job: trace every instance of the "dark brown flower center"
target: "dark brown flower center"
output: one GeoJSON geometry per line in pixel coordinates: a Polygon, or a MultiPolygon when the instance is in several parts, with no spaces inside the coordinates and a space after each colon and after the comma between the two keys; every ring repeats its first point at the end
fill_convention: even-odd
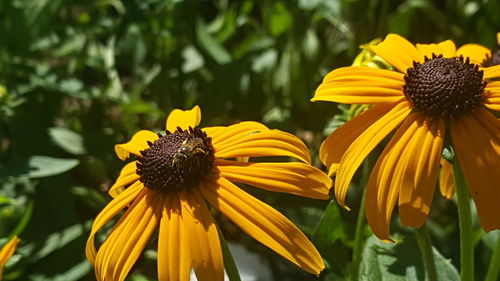
{"type": "Polygon", "coordinates": [[[430,59],[426,57],[424,63],[413,62],[413,68],[409,68],[406,75],[404,76],[405,82],[403,89],[404,94],[411,102],[416,110],[432,116],[437,115],[445,119],[453,119],[462,114],[471,112],[483,102],[483,94],[486,84],[483,80],[483,72],[478,70],[478,66],[474,64],[470,63],[469,59],[464,60],[463,57],[451,58],[445,58],[433,55],[430,59]]]}
{"type": "Polygon", "coordinates": [[[499,45],[496,50],[497,51],[492,52],[491,57],[489,54],[482,63],[482,66],[487,67],[495,66],[496,65],[500,65],[500,45],[499,45]]]}
{"type": "Polygon", "coordinates": [[[198,186],[200,182],[212,169],[214,165],[214,150],[211,142],[211,138],[198,128],[190,128],[186,131],[179,128],[171,134],[168,130],[164,136],[159,134],[160,138],[153,143],[149,142],[150,147],[141,151],[142,157],[139,157],[137,165],[137,173],[140,177],[140,180],[147,188],[165,193],[176,191],[180,191],[184,189],[198,186]]]}

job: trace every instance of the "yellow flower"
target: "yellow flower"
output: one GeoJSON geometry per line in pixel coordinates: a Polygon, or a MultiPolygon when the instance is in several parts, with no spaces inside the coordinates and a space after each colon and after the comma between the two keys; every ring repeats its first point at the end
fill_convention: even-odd
{"type": "Polygon", "coordinates": [[[135,134],[129,142],[114,146],[119,159],[124,160],[134,153],[138,159],[126,165],[109,192],[114,198],[95,219],[86,248],[87,259],[95,266],[97,280],[104,281],[124,280],[158,226],[159,230],[158,245],[158,276],[160,281],[173,280],[189,280],[191,268],[195,271],[198,280],[222,281],[224,272],[222,255],[217,229],[207,203],[226,216],[249,235],[303,269],[317,275],[324,267],[322,259],[316,249],[303,233],[286,218],[268,205],[256,199],[236,186],[232,182],[248,184],[270,191],[284,192],[313,198],[326,199],[332,182],[327,175],[310,165],[310,155],[304,144],[296,136],[277,130],[272,130],[257,122],[243,122],[230,126],[198,128],[201,117],[198,105],[189,111],[173,110],[167,120],[165,135],[143,130],[135,134]],[[94,243],[96,232],[128,205],[128,207],[97,252],[94,243]],[[262,156],[290,156],[305,162],[240,162],[235,159],[262,156]]]}
{"type": "Polygon", "coordinates": [[[498,65],[500,64],[500,31],[497,35],[497,49],[493,51],[481,45],[477,44],[467,44],[460,47],[457,52],[461,54],[465,57],[470,57],[471,61],[482,66],[487,67],[498,65]]]}
{"type": "Polygon", "coordinates": [[[349,184],[355,172],[366,157],[381,141],[395,131],[376,163],[369,178],[365,208],[369,225],[379,238],[390,241],[389,227],[393,209],[397,202],[401,224],[411,227],[420,227],[427,217],[433,196],[439,168],[439,163],[445,139],[452,144],[477,208],[483,228],[487,231],[500,228],[500,194],[499,190],[500,172],[500,121],[487,109],[500,110],[500,80],[500,66],[482,67],[472,63],[456,50],[454,43],[449,40],[436,44],[412,44],[398,35],[391,34],[371,49],[392,66],[394,70],[363,67],[346,67],[337,69],[327,74],[322,83],[317,89],[311,101],[327,101],[352,104],[369,104],[373,106],[332,133],[323,143],[320,149],[320,159],[329,169],[329,175],[335,174],[335,195],[340,205],[345,207],[345,199],[349,184]]]}
{"type": "Polygon", "coordinates": [[[18,244],[21,240],[16,236],[14,236],[11,240],[6,243],[0,251],[0,281],[2,280],[3,270],[3,269],[5,265],[14,253],[18,244]]]}

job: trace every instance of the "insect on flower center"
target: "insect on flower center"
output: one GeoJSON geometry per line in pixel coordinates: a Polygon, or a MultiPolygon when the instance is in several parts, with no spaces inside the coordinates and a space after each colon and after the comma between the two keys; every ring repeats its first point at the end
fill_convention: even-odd
{"type": "Polygon", "coordinates": [[[495,51],[490,55],[488,55],[482,63],[482,66],[487,67],[495,66],[496,65],[500,65],[500,44],[495,51]]]}
{"type": "Polygon", "coordinates": [[[148,188],[165,193],[176,191],[181,191],[184,189],[198,186],[200,182],[212,169],[214,165],[214,150],[211,142],[211,138],[198,128],[191,128],[184,130],[178,127],[176,131],[172,133],[166,130],[166,135],[159,134],[159,139],[152,143],[148,142],[150,147],[142,151],[137,164],[137,173],[140,177],[140,181],[148,188]]]}
{"type": "Polygon", "coordinates": [[[403,87],[403,91],[405,95],[411,102],[416,110],[432,116],[437,115],[445,119],[453,119],[462,114],[471,112],[483,103],[483,93],[487,82],[483,82],[483,72],[479,70],[477,65],[470,63],[468,57],[465,61],[463,57],[449,58],[434,55],[430,59],[426,57],[423,63],[413,62],[413,68],[408,68],[407,73],[404,77],[405,83],[403,87]]]}

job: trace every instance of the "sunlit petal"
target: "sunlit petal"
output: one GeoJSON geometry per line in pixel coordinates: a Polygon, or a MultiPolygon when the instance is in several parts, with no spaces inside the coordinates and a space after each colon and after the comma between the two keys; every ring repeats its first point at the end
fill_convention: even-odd
{"type": "Polygon", "coordinates": [[[125,160],[129,157],[131,153],[138,156],[141,156],[140,151],[147,149],[149,146],[148,141],[153,142],[159,138],[157,134],[153,132],[146,130],[141,130],[135,134],[129,142],[123,144],[119,144],[115,145],[115,150],[116,154],[121,160],[125,160]]]}
{"type": "Polygon", "coordinates": [[[176,109],[172,110],[167,119],[166,124],[166,129],[171,132],[173,132],[179,127],[184,130],[186,130],[190,127],[194,127],[200,124],[201,118],[201,110],[197,105],[190,110],[184,110],[176,109]]]}
{"type": "Polygon", "coordinates": [[[377,54],[377,55],[381,57],[387,62],[403,73],[407,73],[406,72],[408,68],[412,67],[414,61],[419,62],[423,62],[423,57],[413,44],[409,42],[404,38],[398,35],[394,34],[388,34],[384,41],[377,45],[370,48],[377,54]]]}
{"type": "Polygon", "coordinates": [[[487,48],[481,45],[475,44],[468,44],[461,46],[457,51],[457,56],[462,56],[466,58],[467,56],[470,60],[470,61],[476,64],[481,65],[484,60],[489,56],[491,55],[491,51],[487,48]]]}
{"type": "Polygon", "coordinates": [[[347,208],[345,205],[345,197],[352,178],[355,172],[369,153],[390,133],[410,114],[411,108],[407,102],[400,102],[386,114],[374,123],[367,129],[352,143],[343,156],[338,170],[335,182],[335,193],[337,200],[342,207],[347,208]]]}
{"type": "Polygon", "coordinates": [[[220,243],[216,226],[201,194],[196,190],[186,190],[181,193],[182,216],[185,230],[184,235],[186,235],[190,242],[190,254],[195,272],[198,280],[203,281],[222,281],[224,278],[224,268],[220,243]]]}
{"type": "Polygon", "coordinates": [[[103,227],[107,222],[121,211],[133,201],[139,194],[144,188],[143,183],[137,182],[131,186],[111,201],[98,215],[94,221],[92,227],[90,235],[87,241],[86,248],[86,256],[90,263],[94,264],[95,258],[97,253],[94,242],[94,238],[97,231],[103,227]]]}
{"type": "Polygon", "coordinates": [[[403,74],[392,71],[374,68],[362,67],[344,67],[332,71],[325,77],[322,84],[317,88],[314,96],[310,101],[327,101],[351,104],[366,104],[389,103],[396,102],[404,97],[402,89],[404,83],[403,74]]]}
{"type": "Polygon", "coordinates": [[[393,104],[381,104],[367,110],[338,128],[325,139],[321,145],[319,154],[321,162],[328,168],[330,177],[337,172],[341,160],[346,151],[353,142],[367,129],[375,122],[390,111],[395,105],[393,104]]]}
{"type": "Polygon", "coordinates": [[[399,214],[401,223],[405,226],[418,228],[422,226],[429,212],[433,197],[439,169],[439,160],[441,155],[445,130],[445,126],[444,121],[436,117],[426,117],[425,115],[416,113],[416,121],[418,128],[407,144],[400,161],[396,170],[396,174],[403,174],[400,184],[399,207],[399,214]],[[401,168],[401,172],[397,171],[401,168]]]}
{"type": "Polygon", "coordinates": [[[121,171],[119,176],[115,183],[110,188],[107,193],[114,198],[124,190],[129,185],[133,183],[139,179],[139,175],[136,174],[136,165],[137,161],[132,161],[134,162],[129,163],[126,165],[124,167],[121,171]]]}
{"type": "Polygon", "coordinates": [[[237,187],[226,179],[219,177],[212,182],[208,182],[202,186],[200,190],[205,198],[217,209],[252,237],[308,272],[318,275],[320,271],[324,268],[323,260],[313,245],[301,231],[286,218],[281,214],[266,204],[256,199],[237,187]]]}
{"type": "Polygon", "coordinates": [[[221,176],[233,182],[243,183],[255,186],[269,191],[290,193],[312,198],[325,199],[329,198],[328,194],[329,189],[332,185],[332,180],[324,173],[311,165],[299,162],[271,163],[259,163],[241,162],[222,160],[217,160],[216,163],[221,176]]]}
{"type": "Polygon", "coordinates": [[[495,229],[500,229],[500,203],[500,191],[498,188],[498,175],[500,175],[500,121],[487,111],[482,108],[473,113],[451,122],[451,135],[458,159],[471,194],[474,200],[483,228],[487,231],[495,229]]]}
{"type": "Polygon", "coordinates": [[[416,117],[413,113],[404,121],[386,146],[374,167],[369,178],[366,195],[365,207],[367,219],[369,225],[375,235],[382,240],[391,241],[390,236],[390,223],[394,207],[399,196],[401,179],[404,175],[404,171],[400,170],[396,173],[397,167],[406,146],[418,127],[415,121],[416,117]]]}

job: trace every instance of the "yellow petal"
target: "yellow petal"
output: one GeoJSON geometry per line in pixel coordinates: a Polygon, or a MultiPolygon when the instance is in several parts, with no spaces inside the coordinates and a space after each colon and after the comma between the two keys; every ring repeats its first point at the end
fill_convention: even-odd
{"type": "Polygon", "coordinates": [[[0,251],[0,280],[2,279],[3,269],[5,265],[14,253],[20,240],[17,236],[14,236],[4,245],[0,251]]]}
{"type": "Polygon", "coordinates": [[[497,35],[497,44],[500,45],[500,32],[498,32],[497,35]]]}
{"type": "Polygon", "coordinates": [[[95,263],[95,257],[97,252],[95,247],[94,240],[95,235],[100,228],[101,228],[112,218],[132,202],[140,193],[144,188],[143,183],[137,182],[120,194],[107,205],[98,215],[94,221],[92,227],[90,235],[87,241],[86,248],[86,256],[92,265],[95,263]]]}
{"type": "Polygon", "coordinates": [[[404,83],[403,74],[392,71],[374,68],[364,67],[344,67],[332,71],[325,77],[322,84],[317,88],[314,96],[310,101],[327,101],[351,104],[366,104],[389,103],[395,102],[404,97],[402,89],[404,83]]]}
{"type": "Polygon", "coordinates": [[[308,164],[299,162],[259,163],[241,162],[222,160],[216,160],[216,164],[221,176],[232,182],[237,182],[252,185],[269,191],[289,193],[312,198],[323,199],[328,199],[329,188],[332,186],[332,180],[324,173],[320,170],[308,164]]]}
{"type": "Polygon", "coordinates": [[[395,106],[392,104],[381,104],[367,110],[338,128],[324,140],[321,145],[319,154],[321,162],[328,168],[328,174],[331,176],[337,172],[342,157],[351,144],[369,127],[375,122],[390,111],[395,106]]]}
{"type": "Polygon", "coordinates": [[[258,241],[306,271],[318,275],[324,267],[323,261],[317,250],[304,234],[284,216],[268,205],[256,199],[240,189],[226,179],[219,177],[203,184],[200,190],[207,201],[226,216],[244,231],[258,241]]]}
{"type": "Polygon", "coordinates": [[[483,80],[494,79],[499,79],[500,77],[500,65],[496,65],[494,66],[483,68],[482,69],[484,72],[483,80]]]}
{"type": "Polygon", "coordinates": [[[451,127],[451,132],[452,140],[458,159],[471,194],[475,202],[481,223],[486,232],[495,229],[500,229],[500,203],[500,193],[498,189],[498,175],[500,175],[500,121],[494,117],[491,113],[484,109],[478,109],[472,114],[464,116],[458,119],[452,120],[451,127]]]}
{"type": "Polygon", "coordinates": [[[485,88],[485,95],[484,93],[485,101],[485,106],[490,109],[493,110],[500,111],[500,81],[491,81],[493,82],[488,82],[485,88]]]}
{"type": "Polygon", "coordinates": [[[370,47],[377,55],[381,57],[387,62],[393,66],[401,72],[406,74],[408,68],[412,67],[413,61],[419,62],[423,62],[423,57],[420,53],[415,47],[415,46],[402,37],[398,35],[394,34],[388,34],[385,40],[376,46],[370,47]]]}
{"type": "Polygon", "coordinates": [[[200,124],[201,118],[201,110],[197,105],[190,110],[184,110],[176,109],[172,110],[167,119],[166,124],[166,129],[171,132],[173,132],[179,127],[184,130],[186,130],[190,127],[194,127],[200,124]]]}
{"type": "Polygon", "coordinates": [[[416,44],[416,48],[417,48],[421,55],[422,58],[426,56],[431,59],[433,54],[438,55],[442,55],[446,58],[450,58],[455,57],[456,52],[456,48],[454,43],[450,40],[446,40],[437,44],[416,44]]]}
{"type": "Polygon", "coordinates": [[[159,138],[157,134],[153,132],[146,130],[141,130],[135,134],[129,142],[123,144],[119,144],[115,145],[115,151],[119,159],[124,160],[128,158],[131,153],[141,157],[140,151],[147,149],[149,146],[148,141],[153,142],[159,138]]]}
{"type": "Polygon", "coordinates": [[[189,240],[190,247],[189,248],[194,270],[199,281],[220,281],[224,280],[224,267],[220,243],[216,226],[203,198],[198,190],[186,190],[181,193],[182,216],[185,232],[183,233],[189,240]]]}
{"type": "Polygon", "coordinates": [[[96,257],[96,274],[99,272],[101,276],[106,277],[102,280],[112,280],[123,281],[149,241],[150,237],[155,230],[161,216],[163,204],[163,195],[150,191],[138,201],[134,202],[124,215],[124,219],[121,219],[113,229],[99,250],[96,257]]]}
{"type": "Polygon", "coordinates": [[[224,126],[212,127],[207,127],[203,129],[212,140],[212,144],[214,147],[215,151],[228,148],[232,145],[241,142],[241,138],[258,132],[270,130],[266,126],[260,123],[251,121],[240,122],[240,123],[225,127],[224,126]]]}
{"type": "Polygon", "coordinates": [[[491,55],[491,51],[487,48],[481,45],[477,44],[468,44],[461,46],[457,51],[457,56],[469,57],[469,58],[471,62],[476,64],[481,65],[484,60],[489,56],[491,55]]]}
{"type": "Polygon", "coordinates": [[[167,196],[164,203],[160,225],[158,241],[158,277],[159,281],[190,281],[191,259],[189,249],[191,242],[189,238],[186,234],[180,203],[180,198],[177,193],[173,193],[167,196]]]}
{"type": "Polygon", "coordinates": [[[225,148],[216,149],[214,157],[221,158],[251,157],[274,156],[290,156],[305,162],[310,163],[311,161],[309,151],[302,141],[297,137],[291,134],[277,130],[267,130],[243,136],[236,142],[229,146],[223,147],[225,148]]]}
{"type": "Polygon", "coordinates": [[[442,151],[443,141],[445,133],[445,125],[442,119],[435,117],[426,117],[425,115],[416,113],[417,118],[416,121],[418,127],[408,143],[399,162],[396,170],[396,174],[400,173],[404,175],[401,179],[400,185],[399,206],[399,214],[401,223],[405,226],[410,227],[420,228],[425,221],[429,212],[433,197],[439,169],[439,161],[442,151]],[[399,168],[402,172],[397,172],[399,168]]]}
{"type": "Polygon", "coordinates": [[[365,209],[368,223],[374,234],[382,240],[391,241],[390,236],[390,224],[393,210],[399,195],[400,187],[399,183],[404,175],[400,169],[398,174],[396,172],[401,156],[407,145],[417,128],[415,121],[416,116],[412,113],[403,123],[391,139],[383,151],[376,163],[369,178],[366,194],[365,209]]]}
{"type": "Polygon", "coordinates": [[[445,198],[450,199],[452,198],[455,192],[455,184],[454,179],[453,168],[452,164],[445,159],[441,157],[441,170],[439,182],[440,190],[441,193],[445,198]]]}
{"type": "Polygon", "coordinates": [[[410,105],[405,101],[395,105],[389,112],[374,123],[359,136],[349,147],[343,156],[339,167],[335,181],[335,194],[338,202],[342,207],[346,208],[345,203],[345,197],[351,180],[355,172],[369,153],[410,114],[411,110],[410,105]]]}
{"type": "Polygon", "coordinates": [[[117,197],[120,193],[124,191],[127,186],[133,183],[139,179],[139,175],[136,174],[136,165],[137,161],[136,161],[129,163],[122,169],[118,178],[111,188],[108,190],[108,194],[113,198],[117,197]]]}

